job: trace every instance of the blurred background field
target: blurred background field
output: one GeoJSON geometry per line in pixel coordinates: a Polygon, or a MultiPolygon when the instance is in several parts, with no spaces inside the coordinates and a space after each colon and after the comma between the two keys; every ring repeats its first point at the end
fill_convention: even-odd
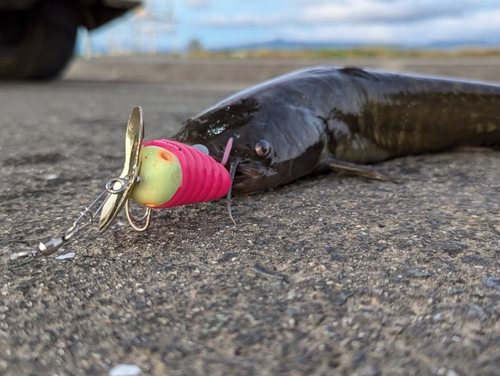
{"type": "Polygon", "coordinates": [[[289,50],[285,49],[237,49],[233,50],[217,51],[189,49],[184,54],[171,54],[174,56],[192,58],[215,59],[219,58],[228,59],[326,59],[365,59],[369,58],[382,59],[446,59],[469,58],[479,58],[500,57],[500,48],[482,48],[478,47],[474,48],[468,47],[444,50],[434,49],[408,49],[384,47],[357,47],[352,48],[333,48],[311,49],[293,49],[289,50]]]}
{"type": "Polygon", "coordinates": [[[196,58],[261,58],[284,59],[362,58],[384,57],[395,58],[427,58],[484,57],[500,55],[500,2],[493,0],[395,0],[390,1],[372,0],[255,0],[250,2],[229,0],[143,0],[142,6],[107,25],[90,33],[84,29],[80,31],[77,46],[77,54],[86,57],[106,55],[149,54],[163,54],[188,56],[196,58]]]}
{"type": "Polygon", "coordinates": [[[500,2],[489,0],[394,0],[390,1],[370,0],[256,0],[251,2],[228,0],[144,0],[142,6],[120,18],[90,33],[83,29],[78,33],[77,58],[66,73],[66,79],[86,79],[161,82],[173,84],[224,85],[238,89],[293,70],[315,65],[345,65],[376,69],[444,75],[476,79],[500,81],[500,22],[500,2]]]}
{"type": "Polygon", "coordinates": [[[300,62],[299,66],[322,64],[354,65],[387,69],[385,61],[398,60],[388,68],[405,69],[408,61],[437,60],[447,63],[470,59],[494,62],[500,57],[500,2],[496,0],[351,0],[81,0],[70,2],[55,0],[13,0],[0,3],[0,79],[50,79],[59,77],[75,55],[77,64],[84,60],[106,57],[121,57],[113,63],[128,61],[125,57],[155,57],[143,61],[157,64],[160,60],[181,63],[206,61],[214,63],[243,60],[269,62],[276,65],[300,62]],[[358,63],[357,59],[375,61],[368,64],[358,63]]]}

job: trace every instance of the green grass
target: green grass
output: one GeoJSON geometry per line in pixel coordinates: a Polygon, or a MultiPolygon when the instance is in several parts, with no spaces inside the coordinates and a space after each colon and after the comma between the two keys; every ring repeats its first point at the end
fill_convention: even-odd
{"type": "Polygon", "coordinates": [[[462,58],[473,57],[477,58],[488,57],[500,57],[500,48],[467,48],[452,50],[416,49],[396,49],[385,47],[367,47],[365,48],[341,49],[324,49],[314,50],[310,49],[296,50],[270,50],[266,49],[254,50],[234,50],[217,52],[204,50],[187,53],[186,56],[193,58],[204,58],[211,59],[224,58],[237,59],[239,58],[252,59],[354,59],[368,58],[373,59],[416,58],[437,58],[441,59],[452,58],[462,58]]]}

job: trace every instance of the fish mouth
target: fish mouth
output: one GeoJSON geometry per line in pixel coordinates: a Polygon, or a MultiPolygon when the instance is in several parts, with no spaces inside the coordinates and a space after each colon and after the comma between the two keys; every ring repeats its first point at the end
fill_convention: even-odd
{"type": "Polygon", "coordinates": [[[265,176],[266,170],[263,166],[259,165],[253,165],[246,163],[238,161],[234,161],[231,165],[231,169],[233,173],[233,188],[239,190],[246,190],[251,189],[252,186],[262,180],[265,176]]]}

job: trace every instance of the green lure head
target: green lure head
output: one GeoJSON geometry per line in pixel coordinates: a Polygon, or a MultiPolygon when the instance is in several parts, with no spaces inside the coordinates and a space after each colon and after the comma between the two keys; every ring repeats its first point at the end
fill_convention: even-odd
{"type": "Polygon", "coordinates": [[[139,182],[133,189],[130,198],[137,203],[144,206],[152,208],[158,207],[168,202],[175,194],[181,185],[182,181],[182,169],[179,160],[174,154],[169,151],[157,146],[143,146],[141,153],[141,166],[139,174],[139,182]]]}

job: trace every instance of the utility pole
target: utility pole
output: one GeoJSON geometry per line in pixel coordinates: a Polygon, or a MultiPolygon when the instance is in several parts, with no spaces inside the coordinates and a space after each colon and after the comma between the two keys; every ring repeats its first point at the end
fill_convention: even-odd
{"type": "MultiPolygon", "coordinates": [[[[137,17],[134,21],[134,29],[135,29],[133,45],[136,53],[161,53],[167,51],[164,41],[167,39],[172,39],[176,32],[176,23],[174,15],[173,5],[171,0],[146,0],[143,5],[136,12],[137,17]]],[[[170,50],[173,49],[171,44],[170,50]]]]}

